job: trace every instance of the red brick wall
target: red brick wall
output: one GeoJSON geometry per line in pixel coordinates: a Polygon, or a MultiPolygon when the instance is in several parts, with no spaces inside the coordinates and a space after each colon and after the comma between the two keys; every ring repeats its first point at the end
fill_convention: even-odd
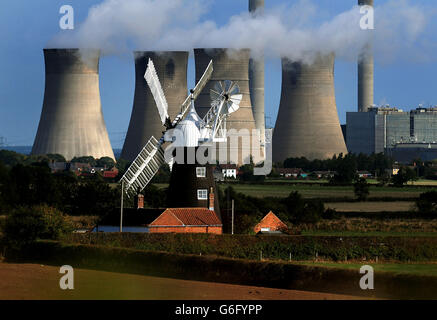
{"type": "Polygon", "coordinates": [[[204,226],[198,227],[155,227],[151,226],[150,228],[149,226],[149,232],[152,233],[205,233],[222,234],[222,227],[202,227],[204,226]]]}
{"type": "Polygon", "coordinates": [[[269,213],[270,214],[266,215],[260,223],[256,225],[254,229],[255,233],[257,233],[262,230],[260,229],[263,228],[270,228],[270,231],[285,230],[287,229],[287,226],[278,218],[274,215],[269,213]]]}

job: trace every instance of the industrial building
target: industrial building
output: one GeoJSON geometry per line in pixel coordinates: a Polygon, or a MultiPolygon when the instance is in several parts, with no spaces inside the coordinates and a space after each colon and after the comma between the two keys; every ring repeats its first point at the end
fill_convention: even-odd
{"type": "Polygon", "coordinates": [[[273,162],[282,162],[288,158],[305,157],[310,160],[317,159],[326,159],[341,153],[347,153],[346,147],[338,117],[335,97],[334,80],[334,54],[318,55],[312,64],[308,64],[301,62],[293,62],[286,58],[282,58],[282,88],[280,104],[275,128],[273,134],[273,162]]]}
{"type": "Polygon", "coordinates": [[[233,135],[230,135],[227,143],[220,143],[217,148],[227,147],[228,153],[228,160],[232,159],[230,154],[238,154],[238,160],[236,164],[240,165],[244,162],[248,163],[251,155],[255,163],[262,161],[262,156],[259,136],[253,145],[251,139],[252,130],[256,129],[255,120],[253,114],[251,98],[249,86],[249,69],[250,49],[244,49],[238,50],[219,48],[199,49],[194,49],[196,76],[197,83],[211,60],[213,60],[214,69],[210,80],[206,85],[200,94],[196,102],[196,110],[202,119],[211,107],[210,89],[213,89],[217,82],[227,80],[233,81],[237,82],[243,97],[238,110],[230,115],[227,119],[227,130],[233,129],[238,130],[243,129],[247,129],[247,135],[243,137],[239,137],[239,141],[238,146],[230,143],[233,135]],[[241,143],[246,140],[246,136],[249,142],[248,144],[241,143]]]}
{"type": "MultiPolygon", "coordinates": [[[[437,108],[419,108],[409,111],[405,111],[395,108],[386,108],[370,108],[368,112],[347,112],[347,146],[349,152],[359,154],[386,153],[391,155],[403,162],[410,158],[425,152],[431,152],[433,146],[437,141],[437,108]],[[406,152],[410,155],[401,155],[406,152]]],[[[434,157],[430,153],[426,158],[434,157]]]]}
{"type": "Polygon", "coordinates": [[[43,106],[39,124],[31,154],[61,154],[68,161],[75,157],[86,156],[91,156],[95,158],[108,157],[115,159],[107,131],[102,112],[99,85],[99,60],[100,54],[99,50],[59,49],[44,49],[45,67],[45,86],[43,106]]]}
{"type": "Polygon", "coordinates": [[[133,161],[152,135],[158,139],[162,134],[163,128],[161,124],[156,103],[150,90],[144,78],[144,76],[149,58],[153,61],[165,95],[168,105],[168,114],[173,119],[180,111],[180,107],[187,95],[187,75],[188,57],[189,53],[185,51],[172,51],[156,52],[134,51],[135,65],[135,89],[133,105],[130,121],[126,137],[120,157],[129,161],[133,161]]]}

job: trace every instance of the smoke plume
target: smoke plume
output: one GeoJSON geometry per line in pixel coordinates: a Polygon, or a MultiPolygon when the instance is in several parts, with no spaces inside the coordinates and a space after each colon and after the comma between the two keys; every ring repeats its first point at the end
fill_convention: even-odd
{"type": "Polygon", "coordinates": [[[362,15],[358,6],[354,6],[346,11],[334,16],[327,16],[313,1],[305,0],[296,1],[293,5],[286,4],[272,8],[267,8],[262,15],[252,15],[246,12],[231,16],[226,24],[218,26],[214,21],[205,18],[209,10],[209,1],[193,0],[105,0],[91,8],[86,19],[72,32],[63,32],[54,37],[47,46],[60,48],[64,47],[99,48],[104,55],[129,53],[133,50],[185,50],[189,51],[193,48],[250,48],[254,56],[262,54],[269,58],[287,57],[293,60],[312,60],[315,54],[336,52],[337,58],[355,61],[371,37],[373,37],[375,58],[385,62],[397,59],[425,59],[432,56],[431,49],[435,51],[435,42],[427,38],[431,35],[427,27],[435,12],[426,7],[415,4],[408,0],[390,0],[381,5],[375,7],[375,32],[360,29],[360,21],[362,15]]]}

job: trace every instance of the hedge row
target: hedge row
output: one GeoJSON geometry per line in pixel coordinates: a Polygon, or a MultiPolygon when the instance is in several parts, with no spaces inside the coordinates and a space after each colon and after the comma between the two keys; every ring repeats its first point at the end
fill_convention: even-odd
{"type": "Polygon", "coordinates": [[[264,259],[279,260],[309,260],[316,258],[335,261],[352,260],[372,260],[376,259],[388,261],[437,261],[437,237],[343,237],[303,236],[266,236],[195,234],[158,234],[136,233],[90,233],[88,234],[72,234],[65,239],[66,243],[94,244],[115,247],[121,247],[152,251],[187,254],[200,254],[213,255],[225,257],[256,260],[260,258],[261,254],[264,259]]]}

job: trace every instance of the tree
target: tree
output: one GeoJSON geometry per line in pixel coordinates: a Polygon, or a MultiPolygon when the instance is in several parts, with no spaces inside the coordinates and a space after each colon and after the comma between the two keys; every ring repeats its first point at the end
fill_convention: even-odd
{"type": "Polygon", "coordinates": [[[410,181],[414,181],[418,179],[414,170],[408,167],[401,167],[398,172],[397,174],[392,176],[392,182],[394,186],[401,187],[410,181]]]}
{"type": "Polygon", "coordinates": [[[388,172],[385,171],[377,175],[377,180],[379,184],[379,185],[383,186],[387,185],[390,181],[390,176],[388,172]]]}
{"type": "Polygon", "coordinates": [[[297,192],[291,192],[288,197],[284,199],[284,203],[286,207],[287,213],[288,222],[297,223],[314,223],[320,220],[324,212],[324,205],[321,201],[317,200],[307,200],[303,199],[301,195],[297,192]]]}
{"type": "Polygon", "coordinates": [[[18,249],[33,242],[38,238],[45,239],[58,240],[63,235],[73,230],[72,224],[62,212],[46,205],[41,206],[23,207],[19,207],[13,211],[6,219],[4,230],[6,242],[8,246],[14,249],[18,249]]]}
{"type": "Polygon", "coordinates": [[[419,212],[423,214],[436,214],[437,212],[437,191],[430,191],[421,194],[416,202],[416,207],[419,212]]]}
{"type": "Polygon", "coordinates": [[[368,198],[369,194],[369,190],[370,186],[368,182],[363,178],[362,177],[357,179],[353,186],[354,186],[354,193],[356,197],[357,197],[359,201],[364,201],[368,198]]]}
{"type": "Polygon", "coordinates": [[[109,169],[113,168],[115,166],[115,162],[112,158],[108,157],[103,157],[97,160],[96,161],[96,167],[103,167],[109,169]]]}
{"type": "Polygon", "coordinates": [[[4,230],[5,239],[7,246],[13,249],[18,249],[35,241],[45,229],[44,223],[41,212],[29,209],[28,207],[19,207],[8,216],[5,223],[4,230]]]}
{"type": "Polygon", "coordinates": [[[344,158],[341,153],[337,159],[336,173],[330,182],[333,184],[346,185],[350,185],[356,177],[357,168],[356,157],[352,154],[347,154],[344,158]]]}
{"type": "Polygon", "coordinates": [[[95,167],[97,163],[93,156],[83,156],[81,157],[74,157],[71,161],[71,163],[82,163],[89,164],[94,167],[95,167]]]}

